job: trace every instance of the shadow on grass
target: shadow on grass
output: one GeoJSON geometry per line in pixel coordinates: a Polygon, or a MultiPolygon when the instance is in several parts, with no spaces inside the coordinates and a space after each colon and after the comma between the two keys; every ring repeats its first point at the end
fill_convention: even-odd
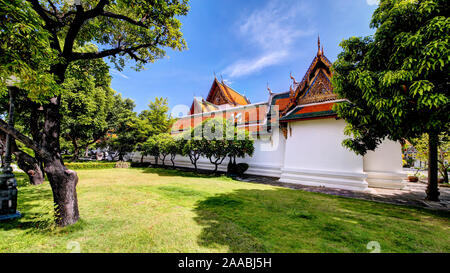
{"type": "MultiPolygon", "coordinates": [[[[51,189],[45,185],[33,186],[29,184],[18,188],[18,210],[23,214],[21,218],[3,222],[0,222],[0,230],[22,230],[26,233],[47,233],[54,232],[57,227],[54,220],[54,216],[53,197],[51,189]]],[[[76,224],[64,228],[64,233],[69,233],[73,231],[79,230],[84,228],[85,224],[81,218],[76,224]]]]}
{"type": "Polygon", "coordinates": [[[421,226],[421,221],[427,221],[431,217],[441,220],[445,226],[445,220],[449,220],[449,213],[395,205],[383,204],[367,201],[285,189],[259,190],[236,190],[231,193],[221,194],[210,197],[198,202],[194,210],[196,214],[195,221],[204,228],[198,238],[199,245],[206,247],[226,246],[229,252],[367,252],[367,243],[376,239],[380,241],[386,250],[411,252],[418,251],[430,251],[448,248],[445,240],[438,242],[434,241],[436,236],[445,236],[446,227],[439,227],[443,234],[432,234],[421,226]],[[401,238],[406,237],[413,239],[406,241],[401,238]],[[421,240],[421,244],[416,243],[421,240]]]}
{"type": "Polygon", "coordinates": [[[53,196],[51,190],[50,190],[41,186],[33,186],[30,185],[26,186],[18,187],[18,209],[21,213],[23,217],[1,223],[0,229],[5,230],[19,229],[33,231],[42,231],[48,229],[53,226],[54,221],[53,218],[53,207],[48,204],[48,200],[52,200],[53,196]]]}
{"type": "Polygon", "coordinates": [[[145,173],[157,174],[159,176],[176,176],[187,177],[208,178],[218,178],[216,177],[224,176],[224,173],[221,173],[215,174],[211,171],[205,170],[198,170],[198,172],[194,172],[194,169],[175,167],[177,168],[169,167],[164,168],[160,167],[156,168],[154,167],[150,167],[148,168],[135,168],[141,170],[145,173]]]}

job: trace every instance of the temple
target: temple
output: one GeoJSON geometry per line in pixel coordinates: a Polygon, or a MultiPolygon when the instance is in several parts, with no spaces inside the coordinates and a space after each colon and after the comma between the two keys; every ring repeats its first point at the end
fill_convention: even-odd
{"type": "MultiPolygon", "coordinates": [[[[347,138],[344,134],[345,120],[338,118],[332,105],[346,101],[333,93],[331,63],[326,57],[318,39],[318,50],[304,76],[299,82],[291,75],[292,84],[283,92],[275,93],[267,86],[268,97],[267,101],[253,104],[246,97],[215,77],[206,99],[194,98],[188,115],[179,119],[172,128],[172,134],[180,134],[209,118],[220,116],[233,120],[238,127],[248,130],[255,140],[255,152],[253,156],[239,160],[250,164],[247,173],[278,178],[280,182],[363,191],[369,191],[371,187],[401,189],[405,187],[402,170],[401,144],[388,140],[384,141],[375,151],[369,152],[364,156],[360,156],[342,146],[342,141],[347,138]]],[[[188,158],[176,156],[176,166],[192,167],[188,158]]],[[[206,158],[201,158],[197,166],[202,169],[214,169],[206,158]]],[[[218,168],[226,171],[227,161],[218,168]]]]}

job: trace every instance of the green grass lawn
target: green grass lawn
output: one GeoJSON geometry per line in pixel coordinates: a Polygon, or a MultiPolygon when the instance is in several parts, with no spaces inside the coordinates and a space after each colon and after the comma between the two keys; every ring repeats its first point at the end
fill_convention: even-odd
{"type": "Polygon", "coordinates": [[[7,223],[0,223],[0,252],[70,252],[71,241],[79,243],[81,252],[370,252],[366,247],[370,241],[380,242],[382,252],[450,252],[450,214],[409,207],[391,205],[300,191],[266,185],[240,182],[223,177],[196,176],[189,173],[157,169],[105,169],[101,170],[79,170],[78,195],[81,219],[77,224],[66,228],[56,228],[52,223],[52,195],[48,182],[40,186],[27,186],[22,182],[19,188],[19,209],[23,214],[23,218],[7,223]]]}

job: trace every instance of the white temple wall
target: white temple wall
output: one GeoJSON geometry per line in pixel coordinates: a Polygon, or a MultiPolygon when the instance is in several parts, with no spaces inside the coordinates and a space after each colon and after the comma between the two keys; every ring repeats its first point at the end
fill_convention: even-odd
{"type": "Polygon", "coordinates": [[[332,118],[316,119],[290,122],[288,125],[288,137],[286,141],[286,146],[284,164],[280,181],[282,182],[293,183],[316,186],[322,186],[352,190],[363,191],[368,190],[368,185],[365,180],[367,175],[363,172],[363,157],[358,155],[342,146],[342,142],[346,137],[344,134],[345,121],[332,118]]]}
{"type": "MultiPolygon", "coordinates": [[[[370,151],[363,157],[357,155],[352,151],[342,146],[342,141],[348,137],[344,135],[345,121],[341,119],[327,118],[289,122],[288,127],[288,136],[286,140],[279,130],[275,131],[272,135],[267,135],[255,141],[255,151],[252,157],[237,158],[237,163],[245,162],[250,165],[246,173],[250,174],[274,177],[278,177],[280,182],[293,183],[316,186],[322,186],[361,191],[367,191],[369,187],[376,187],[396,189],[405,189],[404,175],[402,169],[401,144],[388,140],[384,141],[375,151],[370,151]]],[[[190,158],[177,155],[175,159],[175,166],[180,167],[194,168],[189,159],[190,158]]],[[[197,164],[199,169],[208,170],[214,170],[214,165],[206,158],[200,158],[197,164]]],[[[217,170],[225,172],[227,170],[228,158],[226,158],[217,170]]],[[[141,158],[137,151],[133,156],[133,161],[139,162],[141,158]]],[[[146,156],[143,161],[154,163],[154,157],[146,156]]],[[[171,165],[169,156],[165,161],[167,165],[171,165]]]]}
{"type": "Polygon", "coordinates": [[[249,164],[249,169],[245,172],[249,174],[260,175],[281,178],[281,170],[283,166],[284,161],[285,143],[286,145],[285,139],[279,129],[278,129],[271,134],[272,135],[263,136],[259,139],[255,140],[254,146],[255,150],[253,156],[242,159],[241,158],[237,159],[237,162],[244,162],[249,164]]]}
{"type": "MultiPolygon", "coordinates": [[[[278,138],[273,136],[277,134],[273,134],[272,136],[268,136],[263,139],[256,139],[254,143],[255,150],[252,157],[240,158],[235,159],[237,163],[245,163],[249,164],[249,168],[246,172],[246,174],[250,174],[274,177],[280,177],[281,173],[282,164],[284,157],[284,138],[278,134],[278,138]]],[[[189,157],[185,157],[177,155],[174,161],[176,167],[183,167],[192,168],[194,167],[190,161],[189,157]]],[[[209,159],[202,157],[198,160],[197,165],[198,169],[207,170],[214,170],[214,165],[210,163],[209,159]]],[[[227,167],[229,160],[227,157],[218,168],[219,171],[227,171],[227,167]]],[[[141,157],[139,152],[135,152],[132,158],[133,162],[140,162],[141,157]]],[[[144,156],[144,162],[149,162],[154,164],[154,156],[144,156]]],[[[168,156],[165,161],[166,165],[171,166],[172,164],[168,156]]],[[[162,161],[159,159],[157,164],[161,165],[162,161]]]]}
{"type": "Polygon", "coordinates": [[[376,150],[367,152],[364,158],[364,170],[368,175],[366,180],[370,187],[397,189],[406,189],[406,182],[404,181],[405,175],[402,171],[402,161],[401,144],[390,140],[385,140],[376,150]]]}

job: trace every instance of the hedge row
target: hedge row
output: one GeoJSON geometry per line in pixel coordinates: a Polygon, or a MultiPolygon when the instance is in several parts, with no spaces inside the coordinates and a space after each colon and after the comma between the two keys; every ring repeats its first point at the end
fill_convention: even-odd
{"type": "Polygon", "coordinates": [[[102,169],[115,168],[116,166],[116,162],[68,162],[70,163],[65,163],[65,166],[69,169],[74,169],[72,170],[81,169],[102,169]]]}

